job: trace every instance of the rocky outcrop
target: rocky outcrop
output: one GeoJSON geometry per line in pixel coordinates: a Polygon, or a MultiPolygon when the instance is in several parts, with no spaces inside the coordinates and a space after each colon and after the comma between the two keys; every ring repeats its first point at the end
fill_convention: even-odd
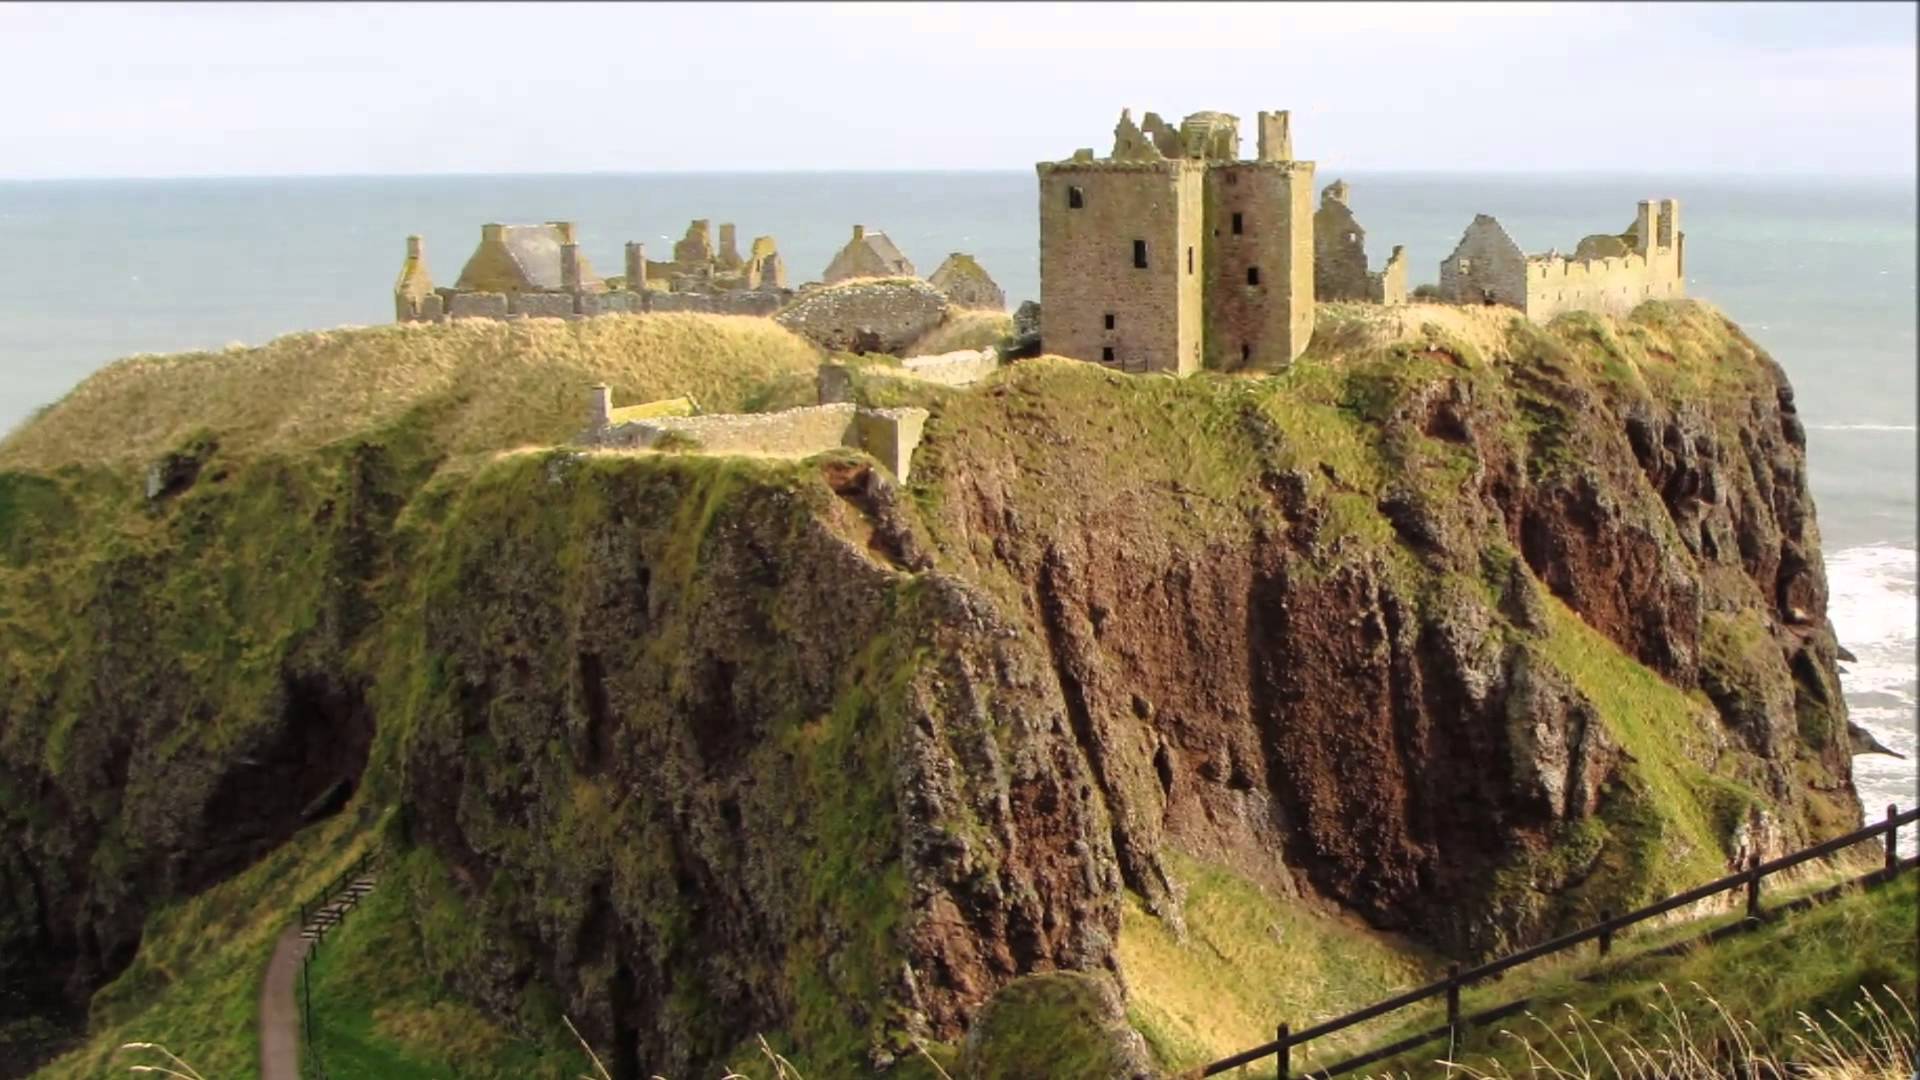
{"type": "MultiPolygon", "coordinates": [[[[1129,898],[1176,931],[1187,917],[1175,854],[1229,867],[1275,896],[1339,909],[1463,959],[1526,941],[1858,822],[1802,438],[1780,370],[1717,314],[1696,305],[1650,305],[1637,320],[1467,325],[1372,338],[1323,320],[1322,333],[1352,346],[1304,359],[1312,379],[1143,381],[1056,359],[1021,361],[973,391],[850,377],[849,394],[923,395],[930,413],[909,496],[857,454],[794,462],[541,450],[448,471],[407,432],[292,466],[205,454],[150,503],[130,476],[124,494],[153,515],[96,573],[79,609],[90,639],[60,680],[24,659],[0,717],[7,787],[6,873],[35,887],[0,892],[0,956],[58,957],[83,991],[138,944],[142,887],[178,895],[259,854],[347,786],[409,807],[409,841],[447,867],[447,888],[407,893],[457,992],[505,1018],[534,998],[558,1001],[620,1078],[704,1073],[757,1033],[784,1032],[822,1075],[884,1070],[925,1040],[956,1046],[970,1076],[1021,1075],[1022,1015],[1080,1016],[1111,1076],[1139,1064],[1110,988],[1129,985],[1117,947],[1129,898]],[[226,730],[188,720],[225,715],[200,674],[176,678],[156,647],[196,632],[207,609],[236,640],[262,639],[237,675],[281,680],[274,707],[226,730]],[[49,740],[40,701],[84,694],[94,723],[49,740]],[[222,556],[279,570],[271,596],[229,591],[222,556]]],[[[76,511],[14,477],[26,524],[0,545],[14,583],[51,589],[20,568],[76,511]]]]}

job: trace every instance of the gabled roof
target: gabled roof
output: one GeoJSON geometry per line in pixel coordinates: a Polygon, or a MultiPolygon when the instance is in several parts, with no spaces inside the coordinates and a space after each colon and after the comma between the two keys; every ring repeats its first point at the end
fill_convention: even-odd
{"type": "MultiPolygon", "coordinates": [[[[556,290],[563,287],[561,268],[561,230],[557,224],[497,226],[497,240],[493,227],[483,229],[482,241],[463,269],[455,287],[461,290],[485,291],[556,290]]],[[[582,286],[595,286],[603,284],[583,255],[579,258],[582,286]]]]}
{"type": "Polygon", "coordinates": [[[828,283],[853,277],[892,276],[912,276],[915,272],[911,263],[895,244],[882,232],[865,230],[862,226],[856,226],[855,235],[834,257],[823,276],[828,283]]]}
{"type": "Polygon", "coordinates": [[[902,264],[908,260],[900,250],[883,232],[870,232],[865,235],[861,241],[872,254],[890,266],[902,264]]]}

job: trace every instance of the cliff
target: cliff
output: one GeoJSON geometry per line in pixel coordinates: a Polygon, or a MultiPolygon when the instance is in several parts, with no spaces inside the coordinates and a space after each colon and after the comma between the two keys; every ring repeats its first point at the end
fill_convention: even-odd
{"type": "MultiPolygon", "coordinates": [[[[268,354],[104,374],[0,445],[6,680],[0,701],[1,955],[52,974],[33,1000],[94,1001],[95,1032],[128,1033],[149,996],[194,985],[192,957],[159,972],[143,959],[156,936],[219,917],[169,900],[197,893],[262,919],[272,906],[257,860],[270,850],[308,870],[387,809],[423,970],[522,1035],[569,1014],[618,1075],[698,1075],[764,1032],[822,1077],[917,1068],[916,1039],[950,1054],[996,992],[1029,971],[1109,972],[1162,1064],[1187,1064],[1265,1037],[1273,1007],[1221,991],[1206,1017],[1183,1005],[1202,980],[1298,995],[1257,961],[1274,949],[1361,997],[1434,962],[1524,943],[1858,821],[1802,435],[1782,372],[1736,328],[1704,304],[1646,304],[1630,321],[1571,315],[1543,328],[1478,310],[1323,306],[1313,348],[1273,376],[1130,377],[1043,357],[968,390],[857,380],[864,402],[932,410],[907,490],[849,452],[804,462],[511,448],[569,436],[560,405],[513,409],[528,352],[564,358],[563,391],[613,370],[622,399],[691,391],[710,407],[777,399],[811,362],[801,353],[705,388],[679,385],[702,366],[579,335],[647,335],[650,319],[594,320],[545,329],[402,327],[438,357],[438,333],[495,334],[493,359],[430,385],[400,356],[382,376],[403,390],[370,420],[331,411],[329,429],[216,417],[113,450],[104,418],[135,413],[156,379],[227,401],[234,372],[274,372],[298,399],[302,372],[268,354]],[[164,453],[155,498],[142,497],[142,466],[164,453]]],[[[245,1056],[210,1019],[203,1071],[245,1056]]],[[[367,342],[343,332],[323,350],[342,364],[367,342]]]]}

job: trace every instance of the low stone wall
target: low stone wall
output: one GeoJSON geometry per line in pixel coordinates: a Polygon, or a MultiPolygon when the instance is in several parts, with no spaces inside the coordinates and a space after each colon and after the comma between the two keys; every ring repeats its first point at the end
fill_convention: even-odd
{"type": "Polygon", "coordinates": [[[613,425],[588,432],[581,441],[589,445],[611,448],[653,448],[668,442],[683,442],[705,453],[806,457],[844,446],[869,453],[904,483],[909,477],[911,456],[920,441],[929,412],[920,408],[862,409],[850,403],[833,403],[760,414],[721,414],[702,416],[664,416],[613,425]]]}
{"type": "Polygon", "coordinates": [[[739,291],[716,293],[649,293],[646,310],[658,312],[676,311],[757,316],[771,316],[787,302],[788,294],[774,291],[739,291]]]}
{"type": "Polygon", "coordinates": [[[802,407],[764,414],[721,414],[685,417],[662,417],[609,427],[595,441],[603,446],[651,448],[672,435],[689,441],[701,449],[716,453],[752,453],[782,456],[806,456],[849,444],[857,409],[852,403],[802,407]]]}
{"type": "Polygon", "coordinates": [[[898,354],[946,319],[952,308],[945,295],[923,281],[895,279],[856,280],[808,291],[773,317],[785,327],[829,350],[898,354]]]}
{"type": "Polygon", "coordinates": [[[632,314],[652,312],[686,312],[769,317],[786,304],[792,294],[784,290],[733,291],[713,293],[669,293],[654,291],[638,292],[619,290],[573,294],[559,292],[510,294],[445,290],[422,301],[419,316],[401,321],[439,321],[442,317],[505,319],[512,317],[578,318],[607,314],[632,314]]]}

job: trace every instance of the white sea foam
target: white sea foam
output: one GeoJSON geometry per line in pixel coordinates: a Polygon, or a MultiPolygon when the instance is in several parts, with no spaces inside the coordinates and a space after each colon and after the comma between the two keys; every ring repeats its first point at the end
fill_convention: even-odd
{"type": "MultiPolygon", "coordinates": [[[[1920,557],[1912,545],[1876,544],[1841,550],[1828,557],[1829,615],[1839,640],[1857,657],[1841,678],[1852,721],[1870,731],[1883,745],[1906,756],[1903,760],[1875,754],[1854,757],[1855,782],[1869,820],[1876,819],[1890,802],[1912,807],[1920,777],[1920,739],[1916,735],[1916,705],[1920,691],[1920,672],[1916,663],[1916,582],[1920,580],[1920,557]]],[[[1920,849],[1920,836],[1908,835],[1901,846],[1909,851],[1920,849]]]]}

